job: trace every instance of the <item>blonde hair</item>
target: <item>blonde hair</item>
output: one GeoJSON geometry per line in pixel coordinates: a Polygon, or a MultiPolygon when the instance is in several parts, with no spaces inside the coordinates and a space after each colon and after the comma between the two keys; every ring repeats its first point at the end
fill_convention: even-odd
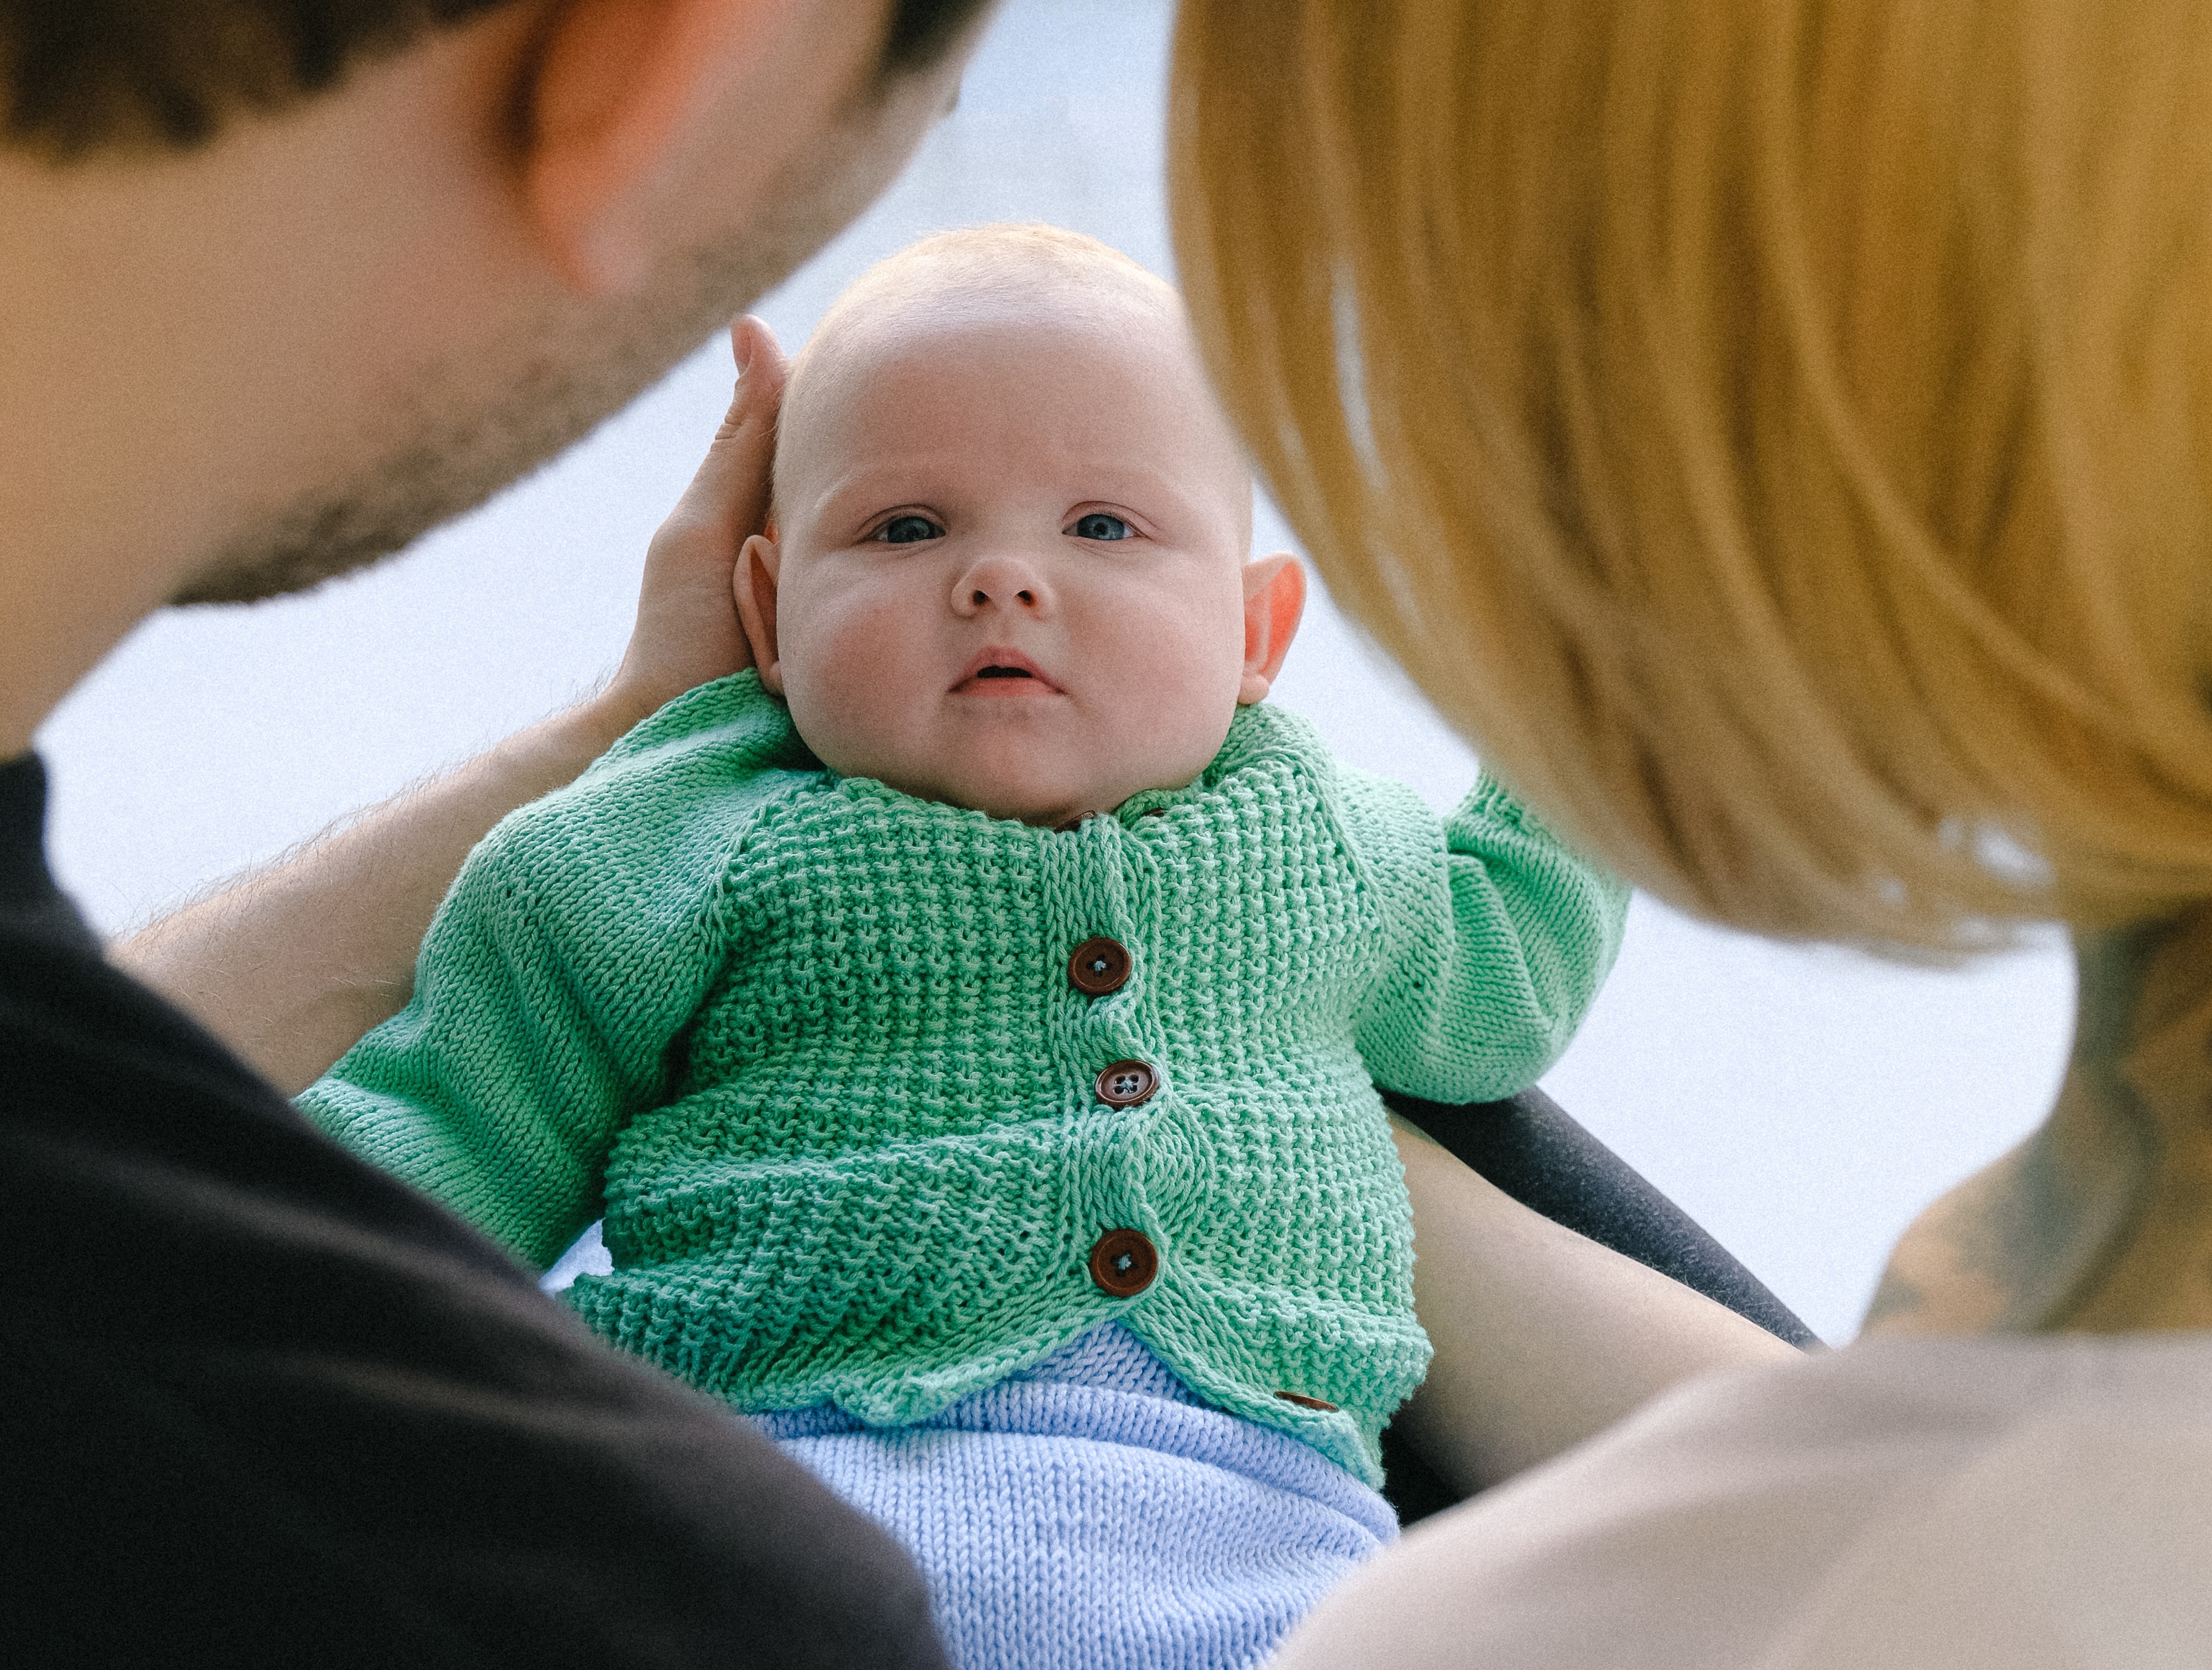
{"type": "Polygon", "coordinates": [[[1764,932],[1942,953],[1990,944],[2022,917],[2125,920],[2212,896],[2212,715],[2206,704],[2212,457],[2212,8],[2188,0],[1183,0],[1176,50],[1170,187],[1186,300],[1224,401],[1333,591],[1519,791],[1637,884],[1695,912],[1764,932]]]}

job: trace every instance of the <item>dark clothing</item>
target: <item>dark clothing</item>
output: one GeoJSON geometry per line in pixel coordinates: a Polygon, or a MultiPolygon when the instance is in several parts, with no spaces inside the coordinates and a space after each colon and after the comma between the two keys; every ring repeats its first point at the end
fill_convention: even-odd
{"type": "Polygon", "coordinates": [[[0,1361],[0,1661],[27,1666],[610,1666],[942,1667],[921,1580],[888,1539],[721,1408],[607,1351],[488,1240],[316,1135],[280,1096],[188,1018],[110,966],[44,865],[44,770],[28,756],[0,766],[0,1157],[8,1275],[0,1361]]]}

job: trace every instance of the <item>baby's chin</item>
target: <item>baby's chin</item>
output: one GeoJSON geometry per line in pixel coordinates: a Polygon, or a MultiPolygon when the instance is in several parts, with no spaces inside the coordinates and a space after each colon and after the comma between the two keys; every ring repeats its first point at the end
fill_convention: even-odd
{"type": "Polygon", "coordinates": [[[1080,728],[963,725],[917,738],[835,733],[809,742],[825,765],[842,775],[871,778],[913,798],[963,807],[1000,818],[1052,829],[1089,814],[1112,812],[1135,794],[1183,787],[1200,776],[1219,748],[1221,738],[1204,732],[1155,738],[1152,748],[1130,748],[1126,738],[1080,728]]]}
{"type": "Polygon", "coordinates": [[[1143,781],[1127,786],[1103,781],[1042,780],[985,773],[916,774],[902,780],[900,774],[887,771],[876,774],[887,786],[915,798],[963,807],[995,817],[1053,829],[1091,814],[1111,811],[1130,798],[1151,789],[1182,787],[1195,773],[1182,773],[1179,780],[1143,781]]]}
{"type": "Polygon", "coordinates": [[[984,812],[991,817],[1048,829],[1057,828],[1092,813],[1111,811],[1139,790],[1120,792],[1109,788],[1088,789],[1046,784],[951,783],[916,796],[984,812]]]}

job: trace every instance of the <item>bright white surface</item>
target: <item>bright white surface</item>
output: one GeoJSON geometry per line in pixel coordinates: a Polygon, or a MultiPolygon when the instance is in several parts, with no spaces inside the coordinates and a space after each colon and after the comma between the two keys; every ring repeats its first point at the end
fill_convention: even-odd
{"type": "MultiPolygon", "coordinates": [[[[560,462],[374,573],[301,599],[158,617],[137,634],[56,714],[40,738],[57,781],[52,850],[62,878],[101,928],[118,932],[561,705],[611,667],[627,634],[643,545],[688,477],[728,398],[727,346],[715,342],[560,462]]],[[[2029,1129],[2057,1084],[2071,1000],[2070,966],[2055,948],[1957,976],[1899,970],[1835,955],[1785,951],[1717,933],[1639,901],[1621,964],[1581,1036],[1546,1083],[1563,1104],[1682,1203],[1831,1340],[1850,1334],[1888,1243],[1922,1203],[2029,1129]]],[[[844,283],[875,258],[936,228],[994,219],[1043,219],[1094,234],[1164,273],[1170,268],[1159,177],[1166,6],[1157,0],[1016,0],[970,70],[960,104],[890,196],[759,308],[793,348],[844,283]]],[[[1314,719],[1347,762],[1398,776],[1445,806],[1473,780],[1474,759],[1316,596],[1277,698],[1314,719]]],[[[1262,511],[1261,549],[1291,544],[1279,520],[1262,511]]]]}

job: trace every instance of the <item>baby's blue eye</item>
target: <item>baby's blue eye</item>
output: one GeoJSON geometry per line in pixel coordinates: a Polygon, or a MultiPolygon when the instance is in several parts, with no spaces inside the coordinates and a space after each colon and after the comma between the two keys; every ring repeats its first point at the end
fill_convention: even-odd
{"type": "Polygon", "coordinates": [[[872,537],[878,541],[893,544],[915,543],[945,537],[945,530],[927,517],[909,513],[894,517],[872,537]]]}
{"type": "Polygon", "coordinates": [[[1089,540],[1105,541],[1125,540],[1134,537],[1134,531],[1123,519],[1103,513],[1090,513],[1078,519],[1068,531],[1075,537],[1089,540]]]}

